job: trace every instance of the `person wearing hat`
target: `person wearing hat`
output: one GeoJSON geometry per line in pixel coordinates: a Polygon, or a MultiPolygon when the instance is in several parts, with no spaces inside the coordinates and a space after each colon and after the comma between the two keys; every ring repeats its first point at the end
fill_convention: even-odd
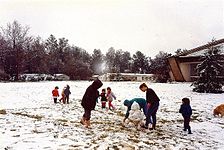
{"type": "Polygon", "coordinates": [[[147,113],[147,104],[145,99],[143,98],[134,98],[130,100],[125,99],[123,104],[126,106],[127,106],[127,111],[126,112],[124,120],[123,118],[123,123],[124,125],[125,121],[129,116],[129,112],[131,109],[132,104],[135,102],[139,104],[141,110],[142,109],[145,116],[147,113]]]}
{"type": "Polygon", "coordinates": [[[91,111],[95,109],[96,104],[96,100],[99,96],[99,92],[98,89],[104,84],[98,79],[96,79],[86,90],[81,102],[82,107],[84,108],[84,113],[82,118],[80,122],[81,124],[85,125],[86,128],[90,128],[90,121],[91,115],[91,111]]]}
{"type": "Polygon", "coordinates": [[[71,94],[70,90],[70,86],[68,85],[67,85],[64,91],[65,97],[65,101],[68,105],[69,103],[69,95],[71,94]]]}

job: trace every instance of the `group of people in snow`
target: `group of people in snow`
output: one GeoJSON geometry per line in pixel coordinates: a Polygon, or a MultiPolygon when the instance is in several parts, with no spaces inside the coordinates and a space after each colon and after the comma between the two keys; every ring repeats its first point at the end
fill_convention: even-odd
{"type": "MultiPolygon", "coordinates": [[[[61,98],[58,100],[64,104],[67,104],[65,103],[69,104],[69,95],[71,94],[70,90],[70,87],[71,86],[67,85],[62,89],[61,98]]],[[[59,96],[59,90],[58,92],[59,87],[57,85],[54,89],[53,91],[52,89],[52,94],[54,101],[55,104],[58,103],[57,100],[59,96]]]]}
{"type": "MultiPolygon", "coordinates": [[[[143,129],[156,130],[156,114],[159,107],[160,98],[159,100],[159,98],[153,89],[149,88],[145,83],[142,83],[139,87],[139,88],[142,92],[146,92],[146,99],[142,98],[134,98],[130,100],[125,99],[123,103],[127,108],[127,110],[124,118],[122,124],[124,125],[130,122],[131,122],[136,125],[138,129],[143,129]],[[144,115],[145,117],[145,122],[144,119],[144,115]]],[[[81,102],[81,104],[84,109],[84,113],[80,122],[81,123],[86,127],[89,128],[90,126],[91,111],[94,110],[99,97],[101,97],[101,102],[103,110],[105,107],[106,109],[106,104],[108,101],[108,105],[109,109],[115,109],[115,108],[112,103],[113,99],[117,100],[116,99],[116,97],[113,92],[112,92],[110,87],[107,88],[107,92],[106,93],[106,89],[102,89],[102,93],[101,91],[100,95],[98,89],[104,84],[98,79],[97,79],[87,88],[81,102]]],[[[190,101],[187,97],[182,99],[182,104],[179,111],[182,115],[184,119],[184,131],[188,131],[189,134],[191,134],[191,128],[189,124],[190,122],[190,118],[192,114],[192,110],[190,105],[190,101]]],[[[56,93],[54,98],[54,102],[57,102],[57,97],[59,96],[57,92],[58,87],[55,87],[55,92],[53,89],[52,93],[54,97],[54,92],[56,93]]],[[[66,98],[64,99],[69,99],[69,95],[68,98],[65,91],[67,89],[69,90],[68,95],[71,94],[70,90],[68,84],[64,92],[66,98]]]]}
{"type": "Polygon", "coordinates": [[[106,94],[106,89],[102,89],[102,91],[100,95],[99,96],[101,99],[101,104],[103,109],[106,108],[106,104],[108,101],[108,108],[114,110],[115,108],[112,103],[113,99],[117,100],[116,99],[116,97],[113,92],[112,92],[110,87],[107,87],[107,92],[106,94]]]}

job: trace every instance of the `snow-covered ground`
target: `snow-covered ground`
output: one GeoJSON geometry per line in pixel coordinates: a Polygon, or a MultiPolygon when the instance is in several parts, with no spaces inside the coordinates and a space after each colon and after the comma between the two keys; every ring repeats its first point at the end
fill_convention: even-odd
{"type": "Polygon", "coordinates": [[[86,89],[91,83],[87,81],[76,82],[49,82],[27,83],[0,83],[0,110],[5,109],[7,114],[0,114],[0,149],[10,150],[32,149],[53,149],[122,149],[169,149],[173,150],[186,149],[206,149],[210,150],[219,149],[224,149],[224,118],[214,117],[212,113],[214,107],[224,102],[224,94],[202,94],[191,92],[192,88],[189,83],[162,84],[156,83],[147,83],[150,87],[154,89],[160,98],[160,107],[157,114],[158,122],[156,131],[150,131],[146,130],[140,131],[131,126],[127,127],[122,127],[122,122],[126,109],[122,103],[124,99],[130,99],[136,97],[145,97],[145,93],[141,92],[139,89],[140,82],[104,82],[103,88],[110,86],[117,97],[117,100],[113,102],[116,107],[115,111],[102,110],[98,102],[96,110],[92,112],[92,116],[91,121],[92,125],[92,129],[85,129],[79,122],[83,112],[80,101],[86,89]],[[178,113],[182,97],[190,97],[193,111],[191,125],[193,134],[189,135],[186,132],[182,131],[183,121],[181,114],[178,113]],[[68,105],[58,104],[54,104],[51,96],[51,92],[55,86],[59,86],[59,92],[68,83],[71,88],[71,103],[68,105]]]}

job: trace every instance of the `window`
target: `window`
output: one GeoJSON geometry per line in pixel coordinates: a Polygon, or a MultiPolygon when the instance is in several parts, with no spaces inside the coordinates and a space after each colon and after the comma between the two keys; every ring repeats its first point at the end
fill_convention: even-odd
{"type": "Polygon", "coordinates": [[[190,76],[197,76],[197,72],[196,68],[198,64],[194,63],[196,64],[190,64],[190,76]]]}

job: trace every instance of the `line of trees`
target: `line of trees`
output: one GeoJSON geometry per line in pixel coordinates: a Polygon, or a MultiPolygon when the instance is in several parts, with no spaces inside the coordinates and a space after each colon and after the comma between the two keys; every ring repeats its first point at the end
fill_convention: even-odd
{"type": "Polygon", "coordinates": [[[88,79],[94,74],[102,74],[108,72],[115,72],[119,73],[123,72],[142,73],[153,73],[158,75],[162,82],[167,80],[169,76],[168,75],[167,58],[171,55],[161,51],[154,59],[148,57],[140,51],[137,52],[131,56],[130,52],[121,50],[122,49],[116,50],[112,47],[108,49],[108,52],[104,55],[100,49],[94,49],[92,54],[90,54],[85,50],[77,46],[71,45],[68,43],[68,39],[64,38],[57,38],[53,35],[50,35],[48,39],[44,40],[40,37],[35,37],[29,36],[29,27],[23,26],[16,21],[8,23],[6,27],[1,27],[0,32],[0,74],[1,80],[10,78],[17,81],[20,74],[28,73],[47,74],[53,74],[62,73],[68,75],[73,80],[83,80],[88,79]]]}

